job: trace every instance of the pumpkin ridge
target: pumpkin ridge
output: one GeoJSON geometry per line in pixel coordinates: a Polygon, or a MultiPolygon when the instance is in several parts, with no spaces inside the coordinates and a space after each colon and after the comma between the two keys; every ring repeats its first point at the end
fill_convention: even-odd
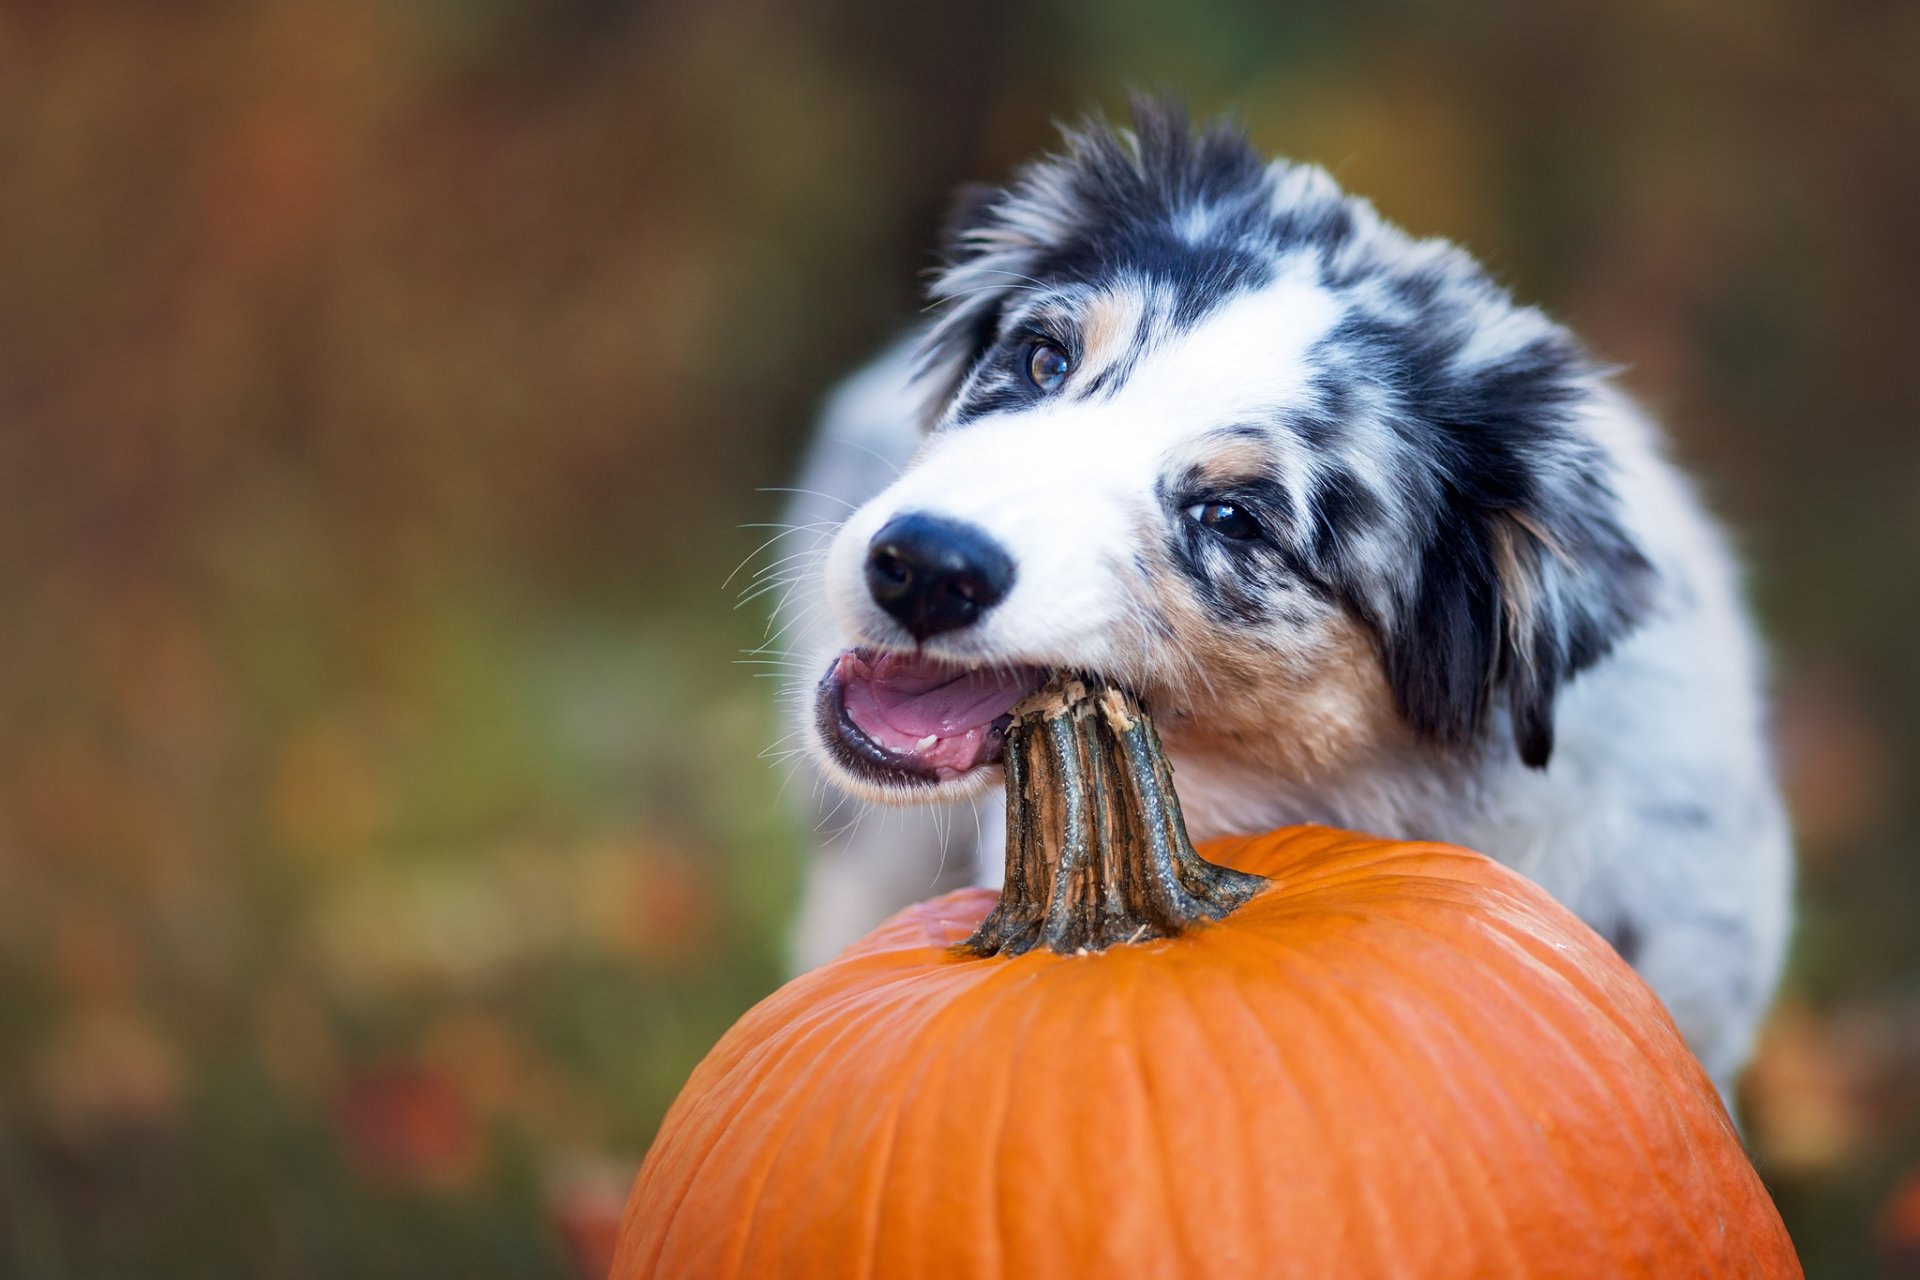
{"type": "MultiPolygon", "coordinates": [[[[1488,1109],[1458,1092],[1460,1056],[1492,1066],[1480,1045],[1460,1035],[1460,1025],[1486,1021],[1486,1010],[1480,999],[1468,1003],[1459,987],[1426,992],[1426,1006],[1421,1012],[1419,1034],[1391,1038],[1393,1042],[1423,1056],[1431,1068],[1429,1075],[1438,1087],[1456,1099],[1461,1112],[1471,1115],[1488,1109]],[[1444,1035],[1455,1043],[1454,1061],[1442,1061],[1431,1038],[1444,1035]]],[[[1518,1233],[1507,1206],[1496,1197],[1483,1196],[1483,1203],[1508,1229],[1486,1234],[1508,1246],[1508,1261],[1511,1274],[1525,1273],[1511,1247],[1518,1233]]],[[[1590,1240],[1608,1236],[1592,1201],[1576,1180],[1560,1177],[1555,1180],[1565,1193],[1575,1197],[1586,1211],[1589,1229],[1579,1237],[1590,1240]]],[[[1409,963],[1403,953],[1382,947],[1380,937],[1358,933],[1345,940],[1356,952],[1400,966],[1409,963]]],[[[1357,1021],[1377,1026],[1364,1001],[1348,1001],[1336,1008],[1357,1021]]],[[[1478,1144],[1472,1144],[1468,1153],[1483,1176],[1483,1187],[1496,1183],[1478,1144]]],[[[1391,921],[1389,932],[1431,932],[1404,920],[1391,921]]],[[[1541,1131],[1537,1150],[1543,1155],[1551,1152],[1552,1140],[1541,1131]]],[[[1497,999],[1502,993],[1496,984],[1474,994],[1497,999]]],[[[1404,1061],[1399,1063],[1404,1079],[1413,1079],[1404,1061]]],[[[1547,1158],[1535,1162],[1552,1169],[1555,1163],[1547,1158]]],[[[1565,1055],[1578,1061],[1579,1054],[1565,1055]]],[[[1436,949],[1445,952],[1443,942],[1436,949]]]]}
{"type": "MultiPolygon", "coordinates": [[[[877,985],[842,980],[828,985],[806,975],[752,1008],[696,1071],[696,1078],[712,1069],[747,1072],[746,1078],[734,1080],[726,1113],[715,1129],[723,1139],[732,1132],[743,1111],[765,1109],[760,1090],[763,1082],[784,1072],[794,1058],[831,1059],[844,1039],[864,1034],[869,1024],[884,1016],[898,1016],[901,1010],[937,1008],[951,996],[921,990],[920,975],[912,969],[889,974],[887,965],[874,965],[883,978],[877,985]],[[772,1053],[743,1055],[730,1061],[723,1052],[735,1041],[775,1046],[772,1053]],[[827,999],[815,1007],[801,998],[821,994],[822,988],[827,999]]],[[[686,1179],[675,1208],[663,1216],[662,1257],[679,1217],[681,1203],[700,1184],[715,1149],[710,1149],[686,1179]]],[[[721,1274],[738,1275],[751,1250],[751,1214],[731,1267],[721,1274]]],[[[796,1118],[782,1133],[787,1136],[806,1114],[805,1105],[793,1105],[780,1112],[796,1118]]],[[[968,988],[992,977],[983,972],[952,975],[968,988]]],[[[759,1183],[769,1177],[780,1152],[769,1152],[759,1183]]]]}
{"type": "MultiPolygon", "coordinates": [[[[1230,1017],[1241,998],[1239,984],[1240,962],[1223,966],[1217,980],[1196,988],[1187,998],[1186,1022],[1195,1040],[1206,1046],[1206,1052],[1190,1055],[1190,1061],[1211,1066],[1216,1088],[1224,1091],[1232,1087],[1231,1073],[1238,1066],[1231,1048],[1221,1040],[1215,1029],[1223,1008],[1230,1017]],[[1201,1016],[1197,1006],[1204,999],[1207,1016],[1201,1016]]],[[[1233,1167],[1258,1171],[1266,1161],[1254,1145],[1252,1126],[1240,1125],[1232,1129],[1239,1159],[1233,1167]]],[[[1238,1192],[1243,1217],[1263,1201],[1262,1188],[1254,1187],[1238,1192]]],[[[1263,1034],[1255,1037],[1263,1052],[1275,1056],[1276,1051],[1263,1034]]],[[[1233,1179],[1237,1189],[1244,1179],[1233,1179]]]]}
{"type": "MultiPolygon", "coordinates": [[[[1342,1202],[1358,1206],[1363,1220],[1359,1230],[1349,1232],[1346,1252],[1354,1275],[1391,1275],[1396,1270],[1394,1259],[1378,1251],[1382,1236],[1392,1236],[1391,1223],[1383,1220],[1377,1189],[1350,1167],[1338,1169],[1342,1202]]],[[[1322,1066],[1323,1054],[1294,1054],[1300,1064],[1293,1074],[1314,1113],[1335,1114],[1339,1107],[1329,1104],[1356,1076],[1334,1081],[1322,1066]]],[[[1295,982],[1295,998],[1303,1009],[1323,1012],[1329,1006],[1314,982],[1295,982]]],[[[1324,970],[1309,947],[1296,948],[1291,958],[1295,976],[1309,976],[1317,969],[1324,970]]],[[[1339,1026],[1314,1021],[1321,1044],[1347,1041],[1339,1026]]],[[[1351,1133],[1330,1132],[1329,1142],[1352,1141],[1351,1133]]],[[[1365,1062],[1353,1061],[1345,1064],[1349,1071],[1368,1072],[1365,1062]]],[[[1362,1084],[1354,1087],[1365,1096],[1378,1096],[1362,1084]]]]}
{"type": "MultiPolygon", "coordinates": [[[[726,1078],[743,1066],[750,1072],[749,1082],[756,1082],[799,1052],[804,1044],[774,1036],[761,1043],[739,1034],[743,1027],[738,1023],[695,1069],[694,1077],[665,1114],[647,1162],[636,1180],[622,1224],[623,1245],[629,1219],[637,1220],[636,1210],[648,1203],[657,1178],[648,1176],[658,1169],[661,1175],[674,1174],[679,1182],[672,1209],[652,1215],[651,1248],[645,1256],[647,1269],[655,1268],[666,1253],[674,1224],[719,1147],[710,1144],[689,1172],[680,1167],[678,1134],[695,1129],[680,1112],[694,1110],[699,1102],[711,1099],[691,1087],[709,1074],[726,1078]],[[731,1044],[765,1045],[763,1053],[743,1052],[729,1060],[720,1053],[731,1044]]],[[[753,1091],[732,1080],[733,1087],[723,1094],[722,1116],[716,1128],[724,1135],[741,1113],[756,1104],[753,1091]]]]}
{"type": "MultiPolygon", "coordinates": [[[[863,1211],[855,1216],[860,1225],[859,1243],[850,1243],[849,1254],[862,1260],[859,1275],[869,1279],[877,1274],[888,1175],[898,1162],[902,1115],[916,1086],[925,1080],[929,1073],[946,1064],[939,1054],[916,1054],[913,1073],[888,1102],[877,1144],[886,1148],[872,1160],[873,1167],[864,1171],[866,1179],[863,1211]]],[[[953,1016],[969,989],[942,988],[939,1007],[914,1027],[907,1041],[916,1046],[953,1016]]],[[[989,975],[982,983],[992,981],[989,975]]]]}
{"type": "MultiPolygon", "coordinates": [[[[1396,1034],[1382,1027],[1380,1004],[1361,1000],[1348,1001],[1347,1017],[1370,1028],[1380,1043],[1425,1054],[1432,1088],[1457,1098],[1458,1057],[1465,1054],[1482,1061],[1486,1054],[1457,1034],[1467,1005],[1457,986],[1422,991],[1419,1008],[1411,1010],[1399,993],[1390,993],[1392,1013],[1398,1018],[1417,1016],[1416,1034],[1396,1034]],[[1455,1063],[1442,1063],[1430,1049],[1431,1037],[1450,1033],[1457,1044],[1455,1063]]],[[[1508,1274],[1520,1274],[1523,1269],[1514,1246],[1510,1210],[1495,1197],[1485,1193],[1495,1181],[1481,1150],[1476,1145],[1469,1153],[1482,1179],[1474,1185],[1480,1203],[1492,1217],[1509,1224],[1509,1230],[1481,1233],[1472,1243],[1482,1249],[1489,1238],[1503,1247],[1503,1263],[1508,1274]]],[[[1423,1122],[1423,1133],[1433,1151],[1431,1129],[1424,1124],[1434,1113],[1431,1097],[1420,1090],[1421,1078],[1401,1052],[1383,1055],[1420,1104],[1415,1110],[1423,1122]]],[[[1356,933],[1345,940],[1359,955],[1403,967],[1407,958],[1386,950],[1378,933],[1356,933]]],[[[1415,926],[1396,918],[1386,926],[1391,933],[1401,935],[1415,926]]],[[[1442,1179],[1459,1203],[1458,1179],[1442,1179]]],[[[1473,1010],[1474,1017],[1482,1016],[1483,1010],[1473,1010]]]]}
{"type": "MultiPolygon", "coordinates": [[[[1005,1057],[1005,1069],[999,1078],[1000,1086],[994,1095],[996,1100],[993,1138],[986,1145],[997,1156],[1005,1151],[1015,1083],[1021,1077],[1020,1066],[1022,1059],[1031,1053],[1028,1037],[1034,1020],[1042,1010],[1038,1002],[1029,1002],[1022,1013],[1011,1041],[1011,1050],[1005,1057]]],[[[980,1196],[980,1202],[991,1215],[988,1231],[981,1233],[980,1238],[994,1245],[994,1263],[986,1269],[989,1275],[1000,1274],[1000,1244],[1007,1215],[1003,1201],[1009,1185],[1006,1180],[993,1177],[994,1170],[1000,1162],[997,1158],[995,1163],[982,1163],[981,1172],[990,1184],[987,1194],[980,1196]]]]}
{"type": "Polygon", "coordinates": [[[862,1009],[892,1003],[896,989],[914,990],[917,974],[906,970],[893,973],[875,986],[841,982],[830,985],[808,981],[815,975],[805,975],[750,1007],[701,1063],[695,1073],[724,1075],[737,1080],[743,1072],[748,1083],[755,1085],[781,1070],[791,1059],[812,1048],[812,1037],[836,1032],[862,1009]],[[808,997],[826,996],[811,1003],[808,997]]]}
{"type": "MultiPolygon", "coordinates": [[[[1562,1021],[1548,1018],[1539,998],[1507,1000],[1508,1017],[1525,1018],[1540,1039],[1551,1041],[1568,1061],[1587,1073],[1597,1090],[1610,1093],[1609,1081],[1596,1073],[1592,1064],[1597,1058],[1642,1060],[1652,1052],[1632,1022],[1623,1019],[1611,1000],[1600,999],[1578,979],[1586,976],[1578,970],[1570,973],[1565,966],[1549,964],[1524,945],[1538,936],[1530,932],[1518,936],[1499,925],[1494,917],[1482,915],[1464,919],[1491,947],[1527,961],[1525,972],[1546,987],[1558,1006],[1577,1005],[1580,1016],[1575,1024],[1586,1030],[1585,1043],[1573,1041],[1562,1021]]],[[[1655,1152],[1667,1145],[1655,1142],[1647,1124],[1656,1118],[1641,1108],[1624,1110],[1622,1128],[1643,1156],[1650,1179],[1670,1205],[1681,1228],[1692,1238],[1698,1256],[1713,1256],[1722,1251],[1712,1248],[1671,1177],[1671,1161],[1655,1159],[1655,1152]]],[[[1662,1096],[1660,1114],[1691,1155],[1697,1154],[1696,1129],[1673,1111],[1670,1100],[1662,1096]]],[[[1437,946],[1457,945],[1457,938],[1436,936],[1428,925],[1411,926],[1434,937],[1437,946]]],[[[1689,1063],[1674,1063],[1682,1071],[1689,1063]]],[[[1585,1193],[1576,1186],[1575,1191],[1587,1200],[1585,1193]]]]}
{"type": "MultiPolygon", "coordinates": [[[[1457,862],[1475,868],[1491,861],[1484,854],[1456,845],[1435,841],[1397,841],[1317,823],[1299,823],[1259,835],[1235,835],[1215,837],[1196,846],[1204,855],[1225,865],[1279,879],[1287,872],[1350,876],[1363,869],[1405,861],[1457,862]]],[[[1468,870],[1460,877],[1446,876],[1472,881],[1476,874],[1468,870]]]]}
{"type": "MultiPolygon", "coordinates": [[[[826,1075],[800,1073],[791,1088],[780,1095],[786,1103],[771,1113],[786,1118],[774,1143],[762,1147],[754,1164],[756,1174],[741,1184],[743,1197],[742,1229],[733,1234],[725,1265],[714,1274],[739,1277],[752,1253],[754,1238],[765,1216],[758,1212],[760,1201],[796,1130],[802,1129],[809,1118],[810,1104],[827,1083],[826,1075]]],[[[831,1018],[822,1024],[829,1033],[824,1044],[810,1045],[806,1036],[792,1043],[795,1054],[805,1050],[807,1057],[823,1060],[833,1060],[836,1048],[843,1040],[858,1036],[863,1028],[857,1022],[851,1025],[843,1018],[831,1018]]],[[[764,1099],[753,1095],[751,1103],[764,1111],[764,1099]]],[[[720,1129],[722,1140],[731,1132],[731,1121],[720,1129]]],[[[669,1220],[669,1233],[678,1220],[677,1210],[669,1220]]],[[[705,1159],[693,1177],[697,1180],[706,1167],[705,1159]]],[[[708,1152],[709,1156],[720,1149],[718,1143],[708,1152]]],[[[739,1092],[757,1095],[757,1090],[739,1092]]]]}
{"type": "MultiPolygon", "coordinates": [[[[1354,1028],[1372,1036],[1378,1046],[1399,1046],[1453,1020],[1450,1004],[1458,998],[1452,990],[1435,990],[1426,984],[1378,991],[1372,983],[1357,984],[1352,974],[1355,960],[1377,960],[1382,952],[1379,938],[1402,934],[1401,919],[1383,915],[1329,939],[1323,948],[1302,948],[1299,964],[1307,975],[1322,975],[1320,983],[1302,983],[1310,1006],[1316,1007],[1315,1024],[1339,1029],[1342,1042],[1355,1039],[1354,1028]],[[1380,1000],[1391,1000],[1396,1020],[1417,1023],[1418,1036],[1389,1033],[1366,1011],[1380,1000]],[[1342,962],[1336,969],[1325,952],[1338,948],[1342,962]]],[[[1399,1089],[1375,1088],[1375,1097],[1394,1099],[1394,1113],[1404,1122],[1409,1111],[1423,1127],[1432,1113],[1432,1098],[1420,1089],[1395,1054],[1351,1054],[1376,1077],[1382,1067],[1393,1067],[1399,1089]]],[[[1488,1274],[1482,1241],[1477,1236],[1447,1245],[1432,1241],[1436,1262],[1447,1247],[1468,1247],[1475,1262],[1474,1276],[1488,1274]]],[[[1440,1089],[1451,1087],[1462,1065],[1456,1058],[1437,1072],[1440,1089]]],[[[1470,1144],[1469,1156],[1492,1183],[1478,1144],[1470,1144]]],[[[1388,953],[1387,973],[1408,967],[1409,959],[1388,953]]],[[[1460,1046],[1472,1062],[1484,1066],[1484,1057],[1469,1041],[1460,1046]]],[[[1496,1218],[1507,1222],[1507,1212],[1498,1199],[1489,1199],[1496,1218]]],[[[1380,1196],[1370,1196],[1368,1204],[1380,1214],[1380,1196]]],[[[1504,1243],[1512,1228],[1504,1232],[1489,1232],[1504,1243]]],[[[1454,1178],[1445,1178],[1452,1191],[1454,1178]]],[[[1392,1225],[1392,1212],[1385,1219],[1392,1225]]]]}
{"type": "MultiPolygon", "coordinates": [[[[974,1031],[993,1027],[1005,989],[1026,976],[1006,966],[993,969],[974,968],[969,975],[953,974],[933,996],[938,1008],[915,1028],[898,1051],[915,1062],[915,1070],[898,1090],[889,1108],[889,1150],[879,1163],[881,1175],[873,1178],[870,1213],[876,1221],[867,1236],[865,1276],[877,1276],[884,1224],[878,1218],[886,1200],[887,1173],[893,1166],[899,1153],[900,1125],[908,1111],[909,1099],[924,1091],[934,1070],[950,1076],[955,1066],[950,1056],[940,1052],[935,1032],[949,1023],[963,1021],[974,1031]]],[[[959,1036],[957,1043],[976,1041],[981,1037],[959,1036]]],[[[1033,1016],[1030,1005],[1023,1017],[1023,1024],[1033,1016]]]]}
{"type": "MultiPolygon", "coordinates": [[[[1152,1168],[1160,1192],[1152,1198],[1163,1203],[1171,1199],[1163,1170],[1180,1168],[1179,1162],[1170,1158],[1171,1147],[1164,1129],[1167,1114],[1178,1116],[1182,1110],[1176,1097],[1171,1106],[1161,1105],[1151,1068],[1151,1055],[1145,1052],[1134,1027],[1159,1024],[1140,1018],[1141,1007],[1145,993],[1137,968],[1125,975],[1126,985],[1124,1006],[1117,992],[1110,1005],[1116,1019],[1123,1006],[1131,1015],[1122,1020],[1120,1035],[1133,1061],[1133,1081],[1145,1105],[1137,1109],[1144,1113],[1142,1142],[1155,1156],[1145,1163],[1152,1168]]],[[[1181,1212],[1169,1212],[1167,1224],[1174,1251],[1181,1263],[1180,1274],[1197,1274],[1204,1265],[1188,1235],[1181,1212]]]]}
{"type": "Polygon", "coordinates": [[[1274,1028],[1259,1016],[1255,1001],[1246,994],[1242,981],[1242,967],[1237,966],[1229,970],[1227,990],[1232,993],[1232,1002],[1255,1032],[1252,1038],[1269,1057],[1274,1068],[1273,1074],[1276,1081],[1284,1082],[1297,1103],[1297,1113],[1305,1115],[1314,1128],[1322,1146],[1329,1137],[1325,1113],[1310,1104],[1294,1063],[1280,1048],[1285,1038],[1276,1039],[1274,1028]]]}
{"type": "MultiPolygon", "coordinates": [[[[1271,911],[1296,910],[1303,915],[1316,915],[1327,909],[1329,901],[1343,911],[1368,913],[1384,904],[1403,906],[1410,903],[1448,903],[1471,907],[1476,903],[1475,883],[1422,873],[1418,866],[1406,870],[1393,866],[1397,860],[1368,861],[1360,864],[1328,867],[1324,875],[1311,878],[1301,875],[1275,879],[1273,889],[1256,897],[1271,911]]],[[[1480,858],[1475,866],[1488,863],[1480,858]]]]}

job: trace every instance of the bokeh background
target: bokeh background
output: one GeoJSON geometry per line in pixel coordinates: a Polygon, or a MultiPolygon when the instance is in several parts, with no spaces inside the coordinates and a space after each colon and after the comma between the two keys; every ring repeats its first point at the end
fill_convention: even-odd
{"type": "Polygon", "coordinates": [[[0,8],[0,1276],[595,1277],[626,1185],[672,1092],[725,1025],[776,981],[806,833],[781,801],[770,690],[734,659],[762,635],[766,608],[721,583],[760,540],[824,390],[912,316],[946,193],[1053,144],[1052,120],[1119,104],[1128,84],[1184,90],[1198,113],[1237,108],[1263,148],[1321,162],[1412,229],[1462,239],[1522,294],[1567,318],[1662,416],[1749,553],[1753,592],[1778,652],[1779,740],[1802,835],[1804,913],[1788,985],[1745,1093],[1753,1148],[1816,1277],[1920,1274],[1920,374],[1920,7],[1894,0],[1509,3],[989,0],[943,9],[856,0],[418,0],[130,5],[14,0],[0,8]]]}

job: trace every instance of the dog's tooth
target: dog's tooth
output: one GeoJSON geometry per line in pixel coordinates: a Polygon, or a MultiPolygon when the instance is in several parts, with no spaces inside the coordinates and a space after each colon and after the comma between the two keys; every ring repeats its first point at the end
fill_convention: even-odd
{"type": "Polygon", "coordinates": [[[939,740],[937,734],[929,734],[917,741],[915,745],[917,750],[927,750],[939,740]]]}

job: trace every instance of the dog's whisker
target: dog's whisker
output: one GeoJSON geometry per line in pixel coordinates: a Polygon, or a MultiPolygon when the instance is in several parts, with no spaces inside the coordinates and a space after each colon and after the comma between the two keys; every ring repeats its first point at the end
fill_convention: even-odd
{"type": "Polygon", "coordinates": [[[769,768],[776,768],[797,756],[805,755],[807,747],[802,746],[785,749],[777,752],[760,752],[756,758],[765,760],[769,768]]]}
{"type": "Polygon", "coordinates": [[[808,571],[810,566],[789,564],[772,568],[755,576],[736,593],[737,601],[743,602],[769,590],[791,587],[811,576],[808,571]]]}
{"type": "Polygon", "coordinates": [[[756,488],[755,493],[780,493],[814,497],[837,503],[851,511],[856,510],[858,505],[842,497],[811,489],[792,487],[769,486],[756,488]]]}
{"type": "Polygon", "coordinates": [[[950,842],[953,811],[951,807],[934,810],[932,815],[935,837],[935,844],[940,852],[940,863],[943,868],[947,849],[950,842]]]}
{"type": "Polygon", "coordinates": [[[898,478],[902,473],[902,466],[894,459],[890,458],[871,446],[859,441],[837,436],[828,437],[832,443],[864,452],[883,464],[898,478]]]}
{"type": "Polygon", "coordinates": [[[744,589],[733,607],[737,610],[771,593],[785,589],[791,589],[799,581],[797,577],[778,576],[767,580],[755,583],[744,589]]]}
{"type": "Polygon", "coordinates": [[[783,538],[800,533],[831,529],[836,531],[841,522],[835,522],[831,525],[784,525],[772,523],[743,524],[740,528],[774,528],[780,530],[747,554],[726,577],[720,585],[722,590],[726,589],[741,570],[757,556],[783,538]]]}
{"type": "MultiPolygon", "coordinates": [[[[991,275],[1002,276],[1021,281],[1037,289],[1044,289],[1056,287],[1031,275],[1003,268],[995,268],[983,266],[972,266],[967,269],[967,274],[991,275]]],[[[1010,289],[1016,286],[1003,286],[1010,289]]]]}
{"type": "Polygon", "coordinates": [[[818,566],[827,556],[828,550],[824,548],[812,548],[791,553],[769,563],[755,572],[753,579],[757,581],[777,572],[784,572],[789,575],[806,574],[818,566]],[[806,564],[794,566],[793,561],[806,560],[806,564]]]}
{"type": "Polygon", "coordinates": [[[797,728],[788,732],[757,754],[757,758],[765,759],[775,755],[785,755],[804,750],[804,745],[782,751],[784,745],[800,734],[802,730],[797,728]]]}
{"type": "Polygon", "coordinates": [[[815,602],[792,614],[775,631],[774,622],[779,616],[778,612],[769,621],[767,633],[762,636],[762,647],[769,649],[780,642],[788,632],[798,627],[803,629],[811,624],[817,614],[824,606],[824,602],[815,602]]]}
{"type": "MultiPolygon", "coordinates": [[[[817,835],[852,799],[851,793],[842,792],[839,801],[815,824],[814,831],[817,835]]],[[[836,832],[836,838],[840,833],[836,832]]]]}
{"type": "Polygon", "coordinates": [[[780,592],[780,597],[772,611],[772,616],[778,616],[788,609],[796,592],[812,589],[816,576],[807,566],[796,566],[756,581],[743,588],[736,603],[736,608],[771,592],[780,592]]]}

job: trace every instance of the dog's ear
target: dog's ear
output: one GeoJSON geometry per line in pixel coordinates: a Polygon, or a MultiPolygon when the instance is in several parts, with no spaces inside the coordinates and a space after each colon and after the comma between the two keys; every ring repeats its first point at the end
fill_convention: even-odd
{"type": "Polygon", "coordinates": [[[1530,767],[1545,767],[1554,744],[1554,704],[1561,685],[1600,659],[1643,618],[1650,605],[1655,571],[1624,527],[1605,452],[1579,428],[1574,405],[1591,391],[1582,365],[1564,343],[1536,344],[1450,389],[1419,429],[1431,433],[1438,459],[1437,508],[1420,553],[1415,586],[1401,601],[1385,643],[1389,679],[1402,713],[1416,730],[1438,742],[1465,743],[1479,737],[1489,712],[1504,702],[1520,757],[1530,767]]]}

